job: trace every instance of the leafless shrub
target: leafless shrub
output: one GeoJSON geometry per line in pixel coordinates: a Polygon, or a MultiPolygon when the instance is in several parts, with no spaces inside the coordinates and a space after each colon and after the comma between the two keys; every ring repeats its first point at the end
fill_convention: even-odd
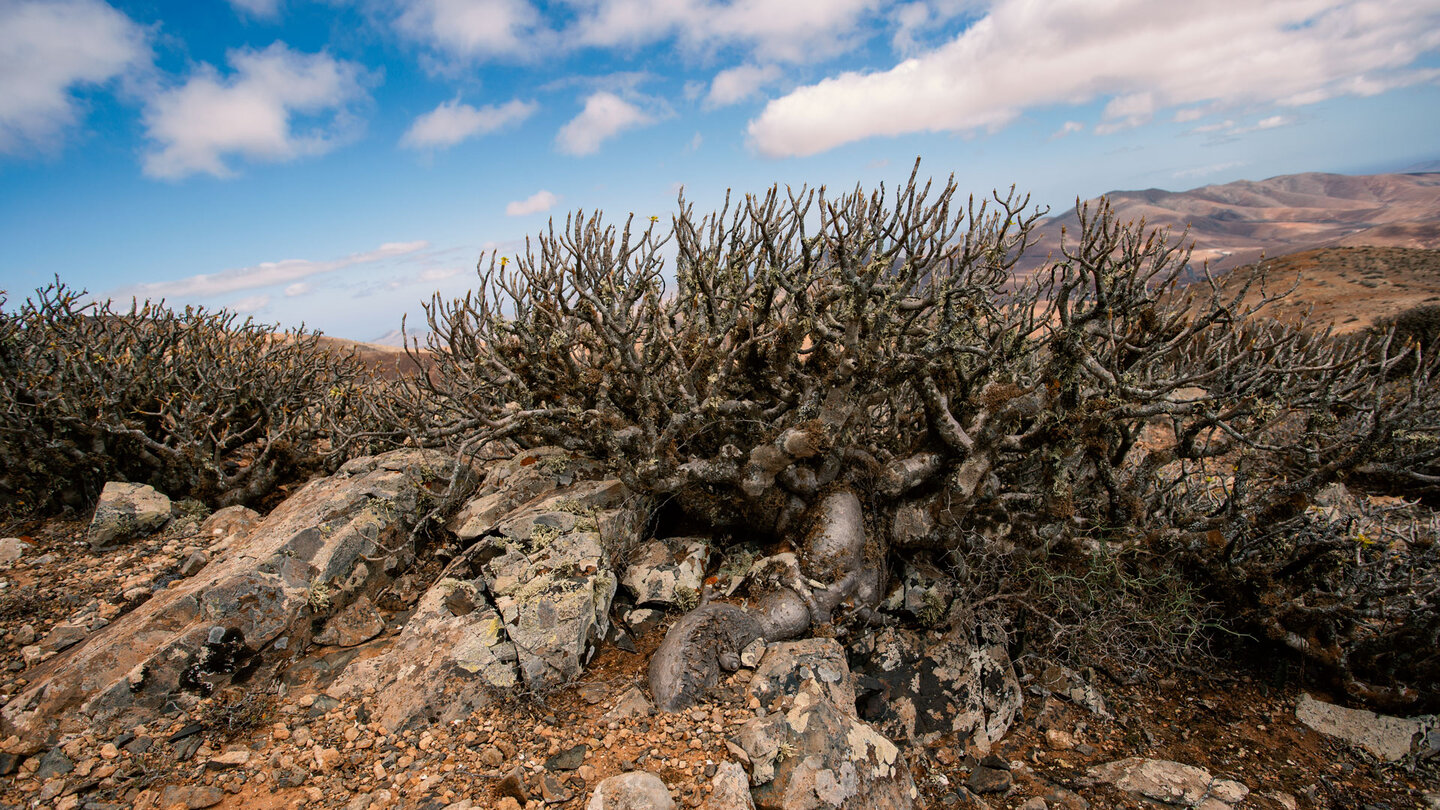
{"type": "MultiPolygon", "coordinates": [[[[569,217],[514,257],[482,256],[477,290],[456,301],[434,300],[427,309],[433,370],[377,405],[377,421],[395,426],[393,438],[469,451],[495,441],[556,444],[605,459],[634,490],[662,497],[712,526],[795,538],[826,494],[843,487],[861,496],[870,540],[864,565],[882,567],[886,550],[944,552],[972,538],[1029,550],[1045,561],[1077,557],[1097,535],[1156,560],[1178,558],[1191,570],[1223,568],[1232,550],[1302,515],[1317,489],[1349,475],[1369,475],[1403,489],[1434,484],[1439,393],[1434,356],[1387,333],[1345,342],[1272,321],[1265,310],[1287,291],[1267,289],[1263,265],[1230,288],[1192,267],[1181,239],[1115,219],[1107,204],[1081,207],[1079,232],[1067,235],[1049,267],[1030,278],[1013,272],[1041,214],[1012,192],[984,202],[958,200],[953,180],[937,188],[912,176],[895,194],[776,188],[699,217],[683,199],[667,231],[656,222],[607,226],[599,215],[569,217]],[[673,285],[667,276],[665,250],[674,247],[673,285]]],[[[1238,569],[1229,586],[1259,594],[1268,584],[1238,569]]],[[[858,617],[868,615],[862,588],[847,596],[858,617]]]]}
{"type": "Polygon", "coordinates": [[[55,507],[67,490],[88,502],[107,478],[119,477],[153,484],[175,498],[192,497],[215,506],[259,501],[280,485],[324,466],[326,425],[346,421],[355,410],[366,376],[356,360],[318,348],[317,336],[300,329],[281,334],[229,312],[191,308],[175,311],[160,303],[136,303],[127,311],[113,310],[111,303],[84,303],[82,295],[58,282],[40,289],[13,312],[0,312],[0,496],[17,511],[55,507]]]}

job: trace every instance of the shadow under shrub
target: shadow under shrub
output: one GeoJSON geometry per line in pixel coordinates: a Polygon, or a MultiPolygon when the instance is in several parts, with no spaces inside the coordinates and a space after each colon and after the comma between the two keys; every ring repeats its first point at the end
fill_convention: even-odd
{"type": "Polygon", "coordinates": [[[119,479],[150,484],[173,498],[195,498],[213,507],[257,503],[285,483],[299,480],[334,463],[327,445],[328,425],[355,418],[368,374],[355,358],[320,348],[317,335],[300,329],[280,333],[230,312],[188,307],[179,312],[159,303],[133,303],[128,311],[113,310],[111,302],[92,303],[58,281],[39,290],[14,311],[0,311],[0,505],[15,515],[89,506],[106,480],[119,479]]]}

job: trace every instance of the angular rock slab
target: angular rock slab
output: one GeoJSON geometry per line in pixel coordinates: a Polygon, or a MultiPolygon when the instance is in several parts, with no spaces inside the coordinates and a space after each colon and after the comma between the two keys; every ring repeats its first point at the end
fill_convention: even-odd
{"type": "Polygon", "coordinates": [[[1351,709],[1318,701],[1308,694],[1302,693],[1296,708],[1297,719],[1312,729],[1362,748],[1383,761],[1395,761],[1413,753],[1440,751],[1440,719],[1433,715],[1404,718],[1376,714],[1365,710],[1351,709]]]}
{"type": "Polygon", "coordinates": [[[561,451],[527,451],[497,466],[506,474],[487,473],[487,492],[479,497],[514,506],[502,514],[485,513],[484,530],[438,582],[427,590],[403,631],[376,656],[351,663],[326,691],[333,696],[361,695],[370,703],[372,716],[392,730],[420,721],[449,722],[490,704],[493,689],[510,689],[523,681],[537,690],[574,679],[608,627],[608,608],[616,587],[601,539],[633,543],[645,517],[618,481],[573,481],[588,468],[561,451]],[[557,487],[552,479],[557,473],[532,459],[558,458],[570,465],[571,484],[557,487]],[[526,494],[538,491],[542,494],[522,502],[526,494]]]}
{"type": "Polygon", "coordinates": [[[838,808],[842,810],[896,810],[913,807],[919,795],[900,749],[876,730],[822,696],[818,690],[803,689],[788,711],[750,720],[730,740],[748,756],[751,766],[752,799],[760,810],[798,810],[802,808],[838,808]]]}
{"type": "Polygon", "coordinates": [[[1249,793],[1249,789],[1239,782],[1215,777],[1204,769],[1171,761],[1132,757],[1089,768],[1090,775],[1099,781],[1111,784],[1121,790],[1174,806],[1199,808],[1203,810],[1224,810],[1244,800],[1249,793]]]}
{"type": "Polygon", "coordinates": [[[913,807],[919,795],[905,759],[896,745],[856,716],[851,675],[845,664],[844,651],[834,639],[813,639],[769,646],[756,677],[764,670],[762,693],[778,697],[779,710],[747,722],[729,740],[749,759],[753,804],[762,810],[834,810],[895,810],[913,807]]]}
{"type": "Polygon", "coordinates": [[[711,794],[703,805],[701,810],[756,810],[750,791],[748,776],[740,764],[726,760],[719,765],[711,782],[711,794]]]}
{"type": "Polygon", "coordinates": [[[1022,691],[1008,652],[1005,632],[995,624],[981,623],[970,632],[952,631],[935,642],[920,634],[897,628],[886,628],[861,640],[853,657],[864,695],[860,698],[861,716],[877,725],[892,738],[928,744],[947,734],[955,734],[958,744],[984,754],[1006,734],[1022,705],[1022,691]]]}
{"type": "Polygon", "coordinates": [[[517,453],[513,458],[488,466],[482,484],[467,503],[461,507],[446,525],[462,542],[472,540],[493,531],[500,519],[534,499],[580,480],[594,479],[602,476],[602,465],[592,460],[577,456],[558,447],[543,447],[517,453]]]}
{"type": "Polygon", "coordinates": [[[383,585],[388,577],[380,566],[365,560],[383,547],[402,546],[408,539],[409,526],[420,512],[422,481],[449,470],[450,458],[433,451],[402,450],[349,462],[333,476],[312,481],[247,532],[193,578],[177,581],[79,646],[33,673],[30,686],[0,709],[0,733],[18,735],[26,747],[40,746],[49,734],[147,722],[169,701],[185,704],[224,682],[237,670],[254,671],[263,665],[281,665],[310,641],[311,624],[383,585]]]}
{"type": "Polygon", "coordinates": [[[509,689],[517,683],[515,646],[506,641],[503,622],[473,583],[447,578],[441,580],[426,592],[403,631],[383,654],[351,663],[326,692],[333,697],[361,696],[368,701],[372,718],[393,732],[418,719],[446,722],[467,717],[476,709],[489,704],[489,688],[509,689]]]}
{"type": "Polygon", "coordinates": [[[160,529],[171,519],[171,502],[169,498],[148,485],[119,482],[107,482],[104,486],[87,534],[91,548],[96,549],[110,544],[148,535],[160,529]]]}
{"type": "Polygon", "coordinates": [[[668,606],[680,604],[687,594],[698,601],[700,595],[709,548],[707,538],[670,538],[665,540],[652,539],[641,544],[634,552],[620,582],[634,595],[635,605],[661,605],[668,606]]]}
{"type": "Polygon", "coordinates": [[[747,687],[748,693],[759,699],[762,705],[769,706],[777,699],[795,698],[806,684],[813,684],[834,704],[841,707],[855,707],[856,696],[844,648],[832,638],[809,638],[767,645],[747,687]]]}
{"type": "Polygon", "coordinates": [[[576,482],[537,499],[498,521],[494,536],[483,539],[490,557],[480,565],[479,584],[483,584],[503,620],[506,636],[517,650],[521,679],[533,689],[547,689],[575,679],[609,628],[609,609],[618,584],[606,549],[633,544],[644,524],[646,512],[618,480],[576,482]]]}

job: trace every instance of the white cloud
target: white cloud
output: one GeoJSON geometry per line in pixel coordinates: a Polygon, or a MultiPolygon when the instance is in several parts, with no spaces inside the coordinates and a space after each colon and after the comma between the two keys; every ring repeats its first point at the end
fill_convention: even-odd
{"type": "Polygon", "coordinates": [[[1070,120],[1065,122],[1050,138],[1054,139],[1060,138],[1083,131],[1087,126],[1082,122],[1070,120]]]}
{"type": "Polygon", "coordinates": [[[1110,101],[1096,132],[1137,125],[1165,108],[1198,106],[1299,106],[1340,95],[1369,94],[1440,77],[1440,70],[1415,67],[1421,56],[1440,48],[1440,6],[1433,0],[1401,2],[1374,0],[1214,0],[1202,3],[1156,3],[1145,0],[1056,0],[1044,4],[1021,0],[996,0],[988,14],[946,45],[878,73],[848,72],[799,89],[769,103],[747,130],[758,151],[769,156],[810,155],[867,137],[922,132],[996,130],[1030,108],[1110,101]]]}
{"type": "Polygon", "coordinates": [[[148,101],[144,116],[147,135],[157,146],[145,155],[144,170],[150,176],[173,179],[199,172],[225,177],[235,174],[226,157],[235,156],[251,160],[277,162],[330,151],[350,134],[354,121],[349,106],[366,98],[364,69],[354,63],[335,59],[324,53],[312,54],[299,53],[278,42],[263,50],[233,50],[227,55],[234,72],[227,77],[205,64],[181,86],[157,93],[148,101]],[[294,120],[298,115],[310,118],[304,124],[294,120]]]}
{"type": "Polygon", "coordinates": [[[560,200],[558,196],[547,190],[542,190],[525,199],[514,201],[507,204],[505,211],[507,216],[523,216],[547,211],[554,207],[560,200]]]}
{"type": "MultiPolygon", "coordinates": [[[[540,13],[527,0],[405,0],[397,5],[399,12],[394,24],[401,32],[452,57],[467,61],[511,57],[533,60],[543,56],[551,36],[545,29],[540,13]]],[[[395,7],[382,2],[376,6],[389,10],[395,7]]]]}
{"type": "Polygon", "coordinates": [[[721,71],[713,79],[704,106],[711,109],[732,105],[746,100],[757,94],[762,87],[775,81],[781,76],[780,69],[773,65],[758,66],[747,64],[721,71]]]}
{"type": "Polygon", "coordinates": [[[148,65],[151,58],[147,31],[109,5],[98,0],[45,0],[14,2],[0,2],[0,153],[15,154],[32,151],[53,151],[60,135],[81,117],[81,108],[71,92],[79,87],[102,84],[132,70],[148,65]]]}
{"type": "Polygon", "coordinates": [[[237,12],[257,19],[276,20],[280,15],[281,0],[229,0],[230,5],[235,8],[237,12]]]}
{"type": "MultiPolygon", "coordinates": [[[[150,299],[169,297],[185,299],[197,299],[292,282],[305,278],[354,266],[416,253],[430,247],[427,241],[386,243],[374,250],[350,255],[339,259],[321,262],[295,259],[261,263],[253,266],[194,276],[174,281],[133,285],[110,293],[111,297],[150,299]]],[[[299,295],[290,291],[305,285],[297,283],[289,286],[285,291],[287,295],[299,295]]]]}
{"type": "Polygon", "coordinates": [[[501,105],[489,105],[478,108],[460,102],[455,100],[443,103],[430,112],[419,116],[401,139],[400,145],[411,148],[446,148],[472,137],[488,134],[521,122],[533,115],[538,108],[536,103],[513,100],[501,105]]]}
{"type": "Polygon", "coordinates": [[[285,287],[284,294],[288,297],[295,297],[309,293],[312,289],[312,285],[307,282],[298,282],[285,287]]]}
{"type": "Polygon", "coordinates": [[[440,281],[454,276],[461,272],[461,268],[457,267],[443,267],[426,269],[420,272],[418,278],[422,281],[440,281]]]}
{"type": "Polygon", "coordinates": [[[580,156],[593,154],[597,152],[602,142],[626,130],[651,124],[658,120],[656,115],[646,111],[613,93],[603,91],[592,94],[586,99],[582,112],[562,127],[556,135],[556,147],[563,153],[580,156]]]}
{"type": "Polygon", "coordinates": [[[1171,176],[1176,179],[1185,179],[1213,174],[1246,165],[1243,161],[1230,161],[1206,166],[1198,167],[1176,171],[1171,176]]]}
{"type": "Polygon", "coordinates": [[[271,296],[264,294],[259,294],[235,300],[225,305],[226,309],[243,314],[252,314],[267,307],[271,301],[271,296]]]}
{"type": "Polygon", "coordinates": [[[880,6],[879,0],[729,0],[567,0],[577,10],[577,18],[564,38],[582,45],[605,47],[635,47],[675,36],[686,49],[708,52],[727,45],[745,48],[759,61],[807,62],[832,56],[851,47],[860,37],[863,21],[880,6]]]}
{"type": "Polygon", "coordinates": [[[696,131],[687,145],[686,150],[690,152],[695,152],[699,150],[703,144],[703,136],[701,132],[696,131]]]}
{"type": "MultiPolygon", "coordinates": [[[[852,47],[869,33],[865,25],[876,12],[883,0],[698,0],[564,0],[546,5],[528,0],[402,0],[397,4],[366,0],[373,14],[408,37],[456,63],[503,59],[535,62],[561,52],[587,48],[638,48],[672,38],[685,50],[708,56],[726,47],[744,49],[759,61],[806,62],[831,57],[852,47]]],[[[955,0],[935,0],[942,6],[955,0]]]]}

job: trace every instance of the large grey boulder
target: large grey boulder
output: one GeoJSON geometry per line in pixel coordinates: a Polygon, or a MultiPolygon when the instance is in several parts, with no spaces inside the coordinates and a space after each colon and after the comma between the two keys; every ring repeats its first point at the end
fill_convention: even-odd
{"type": "Polygon", "coordinates": [[[609,777],[599,782],[584,810],[673,810],[675,805],[668,789],[660,778],[651,772],[636,771],[609,777]]]}
{"type": "Polygon", "coordinates": [[[525,452],[490,469],[464,524],[477,533],[466,550],[448,566],[446,574],[425,592],[401,634],[378,649],[380,653],[350,664],[326,690],[332,697],[359,696],[366,700],[376,720],[392,730],[420,720],[449,722],[490,703],[493,691],[523,684],[540,690],[576,678],[608,628],[608,610],[616,585],[606,546],[634,544],[645,519],[641,506],[616,480],[576,480],[594,471],[588,463],[561,452],[543,449],[525,452]],[[474,506],[479,503],[507,505],[505,512],[474,506]]]}
{"type": "Polygon", "coordinates": [[[903,755],[895,744],[856,716],[853,699],[844,701],[850,677],[841,646],[832,639],[816,639],[808,646],[773,645],[767,649],[759,671],[765,671],[763,693],[773,695],[770,712],[747,722],[729,740],[749,759],[752,800],[760,810],[897,810],[914,807],[919,794],[903,755]],[[773,655],[777,664],[767,669],[766,663],[773,655]],[[842,667],[839,673],[832,672],[832,666],[842,667]]]}
{"type": "Polygon", "coordinates": [[[703,805],[701,810],[756,810],[750,792],[748,776],[740,764],[730,761],[725,761],[718,766],[714,777],[711,782],[711,793],[703,805]]]}
{"type": "Polygon", "coordinates": [[[1089,768],[1089,773],[1095,780],[1113,785],[1118,789],[1172,806],[1201,808],[1199,810],[1226,810],[1244,800],[1250,791],[1242,783],[1213,776],[1206,770],[1193,766],[1171,761],[1132,757],[1089,768]]]}
{"type": "Polygon", "coordinates": [[[1022,691],[1008,652],[1005,632],[995,624],[956,622],[956,628],[939,637],[891,627],[861,638],[851,659],[862,681],[861,714],[891,737],[925,745],[952,733],[958,745],[983,755],[1006,734],[1022,706],[1022,691]]]}
{"type": "Polygon", "coordinates": [[[169,498],[148,485],[120,482],[107,482],[104,486],[87,533],[88,540],[92,549],[149,535],[163,527],[171,518],[171,502],[169,498]]]}
{"type": "Polygon", "coordinates": [[[507,636],[517,649],[521,677],[529,687],[543,690],[575,679],[609,629],[609,609],[618,585],[607,548],[633,544],[643,526],[645,511],[618,480],[578,481],[535,500],[500,520],[494,534],[481,541],[489,559],[479,565],[479,579],[503,620],[507,636]]]}
{"type": "Polygon", "coordinates": [[[432,451],[402,450],[349,462],[333,476],[312,481],[257,525],[244,530],[245,519],[234,522],[242,537],[218,537],[215,547],[226,549],[194,577],[175,582],[86,641],[35,671],[28,687],[0,709],[0,733],[18,735],[25,747],[38,748],[52,734],[145,723],[167,704],[189,706],[240,671],[266,678],[308,645],[313,627],[364,595],[372,594],[390,581],[386,560],[403,563],[412,523],[425,511],[428,494],[421,482],[449,471],[450,458],[432,451]]]}
{"type": "Polygon", "coordinates": [[[445,577],[425,593],[402,632],[382,654],[350,664],[327,691],[333,697],[357,696],[367,700],[373,719],[393,731],[421,718],[444,722],[467,717],[476,709],[489,704],[491,689],[510,689],[517,684],[515,647],[507,641],[500,616],[473,583],[445,577]]]}
{"type": "Polygon", "coordinates": [[[1312,729],[1364,749],[1377,758],[1386,761],[1395,761],[1413,753],[1440,753],[1440,719],[1433,715],[1402,718],[1377,714],[1366,710],[1352,709],[1318,701],[1308,694],[1302,693],[1296,708],[1297,719],[1312,729]]]}

